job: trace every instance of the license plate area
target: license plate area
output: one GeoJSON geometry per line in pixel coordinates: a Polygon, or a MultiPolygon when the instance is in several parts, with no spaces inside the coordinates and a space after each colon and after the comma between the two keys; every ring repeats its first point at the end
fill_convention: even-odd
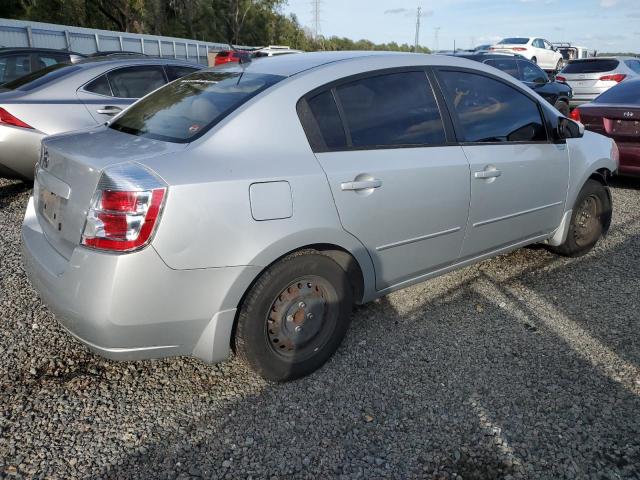
{"type": "Polygon", "coordinates": [[[62,211],[64,199],[44,189],[40,190],[39,209],[42,216],[56,231],[61,231],[63,226],[63,220],[62,211]]]}
{"type": "Polygon", "coordinates": [[[631,135],[633,136],[640,135],[640,121],[634,120],[629,120],[613,119],[605,118],[605,124],[608,124],[607,133],[611,134],[620,135],[631,135]]]}

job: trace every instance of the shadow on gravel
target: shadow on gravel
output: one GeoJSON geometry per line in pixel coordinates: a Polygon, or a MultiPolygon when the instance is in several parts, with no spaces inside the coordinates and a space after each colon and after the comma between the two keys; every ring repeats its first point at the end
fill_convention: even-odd
{"type": "Polygon", "coordinates": [[[610,179],[609,183],[611,187],[616,188],[628,190],[640,190],[640,178],[616,176],[610,179]]]}
{"type": "Polygon", "coordinates": [[[15,201],[20,194],[27,191],[31,189],[33,185],[31,183],[27,183],[20,181],[6,181],[6,180],[0,184],[0,209],[8,206],[15,201]]]}
{"type": "Polygon", "coordinates": [[[640,408],[639,357],[637,300],[613,304],[626,282],[637,292],[638,274],[628,268],[630,251],[640,252],[640,239],[633,235],[609,248],[604,247],[581,259],[565,260],[544,251],[519,250],[499,259],[453,273],[431,288],[430,281],[356,309],[347,341],[327,366],[310,377],[285,385],[266,385],[261,391],[197,418],[186,418],[179,435],[169,435],[105,474],[111,478],[292,478],[435,478],[439,479],[568,478],[637,478],[640,473],[640,408]],[[507,274],[507,264],[518,265],[507,274]]]}

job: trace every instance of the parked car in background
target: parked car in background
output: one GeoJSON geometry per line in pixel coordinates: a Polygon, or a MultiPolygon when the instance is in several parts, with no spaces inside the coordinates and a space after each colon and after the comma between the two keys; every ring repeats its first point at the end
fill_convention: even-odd
{"type": "Polygon", "coordinates": [[[492,45],[490,44],[481,44],[483,45],[478,45],[470,50],[474,52],[489,51],[492,45]]]}
{"type": "Polygon", "coordinates": [[[571,60],[581,59],[588,58],[596,56],[596,52],[588,50],[587,47],[575,46],[570,43],[566,42],[556,42],[552,44],[562,55],[566,63],[571,60]]]}
{"type": "Polygon", "coordinates": [[[216,54],[214,62],[214,66],[223,65],[229,63],[243,63],[247,62],[251,60],[252,52],[244,50],[223,50],[216,54]]]}
{"type": "Polygon", "coordinates": [[[620,152],[620,163],[619,170],[620,174],[640,177],[640,78],[634,78],[611,88],[600,95],[590,103],[583,104],[572,111],[571,118],[583,123],[586,129],[605,135],[615,140],[620,152]]]}
{"type": "Polygon", "coordinates": [[[61,50],[42,48],[0,48],[0,84],[14,80],[22,76],[49,66],[61,63],[68,63],[78,61],[85,56],[74,52],[61,50]]]}
{"type": "Polygon", "coordinates": [[[124,360],[190,354],[210,363],[226,359],[233,344],[236,353],[265,378],[282,382],[306,375],[326,363],[347,333],[353,303],[363,303],[424,280],[528,244],[543,242],[562,255],[575,256],[588,252],[609,228],[612,204],[605,180],[617,167],[615,143],[564,117],[515,78],[483,64],[456,57],[382,52],[316,52],[197,72],[170,84],[139,101],[112,122],[86,131],[46,137],[22,231],[25,268],[32,283],[62,325],[92,350],[110,358],[124,360]]]}
{"type": "Polygon", "coordinates": [[[93,126],[107,121],[139,98],[173,80],[203,67],[192,63],[169,59],[99,57],[85,60],[73,65],[58,64],[42,69],[0,86],[0,177],[32,179],[35,165],[39,156],[41,139],[47,135],[93,126]]]}
{"type": "Polygon", "coordinates": [[[516,78],[524,83],[530,88],[540,95],[564,115],[569,116],[570,110],[569,105],[572,95],[572,89],[564,83],[558,82],[550,79],[547,73],[542,70],[539,66],[519,55],[512,54],[487,52],[483,53],[457,55],[457,56],[477,61],[496,68],[516,78]]]}
{"type": "Polygon", "coordinates": [[[537,64],[544,70],[556,72],[560,70],[564,65],[564,59],[561,53],[548,41],[542,38],[530,37],[510,37],[502,40],[496,44],[490,47],[490,51],[499,52],[517,53],[537,64]]]}
{"type": "Polygon", "coordinates": [[[292,54],[303,53],[303,51],[293,49],[287,46],[280,46],[272,45],[258,49],[253,52],[253,56],[258,57],[268,57],[280,55],[292,54]]]}
{"type": "Polygon", "coordinates": [[[571,103],[572,107],[594,100],[596,97],[619,83],[627,79],[640,76],[640,59],[631,57],[597,57],[588,59],[574,60],[570,61],[556,77],[558,81],[564,82],[571,86],[574,94],[571,103]]]}

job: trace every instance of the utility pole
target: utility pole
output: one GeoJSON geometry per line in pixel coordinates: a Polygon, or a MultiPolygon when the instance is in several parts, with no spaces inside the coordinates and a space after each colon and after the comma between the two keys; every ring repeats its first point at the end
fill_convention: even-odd
{"type": "Polygon", "coordinates": [[[439,39],[439,32],[441,28],[442,27],[435,27],[434,32],[434,50],[439,50],[439,43],[438,45],[439,39]]]}
{"type": "Polygon", "coordinates": [[[419,42],[419,38],[421,22],[421,13],[422,7],[418,5],[417,12],[416,24],[415,39],[415,43],[414,52],[416,53],[418,52],[419,42]]]}
{"type": "Polygon", "coordinates": [[[320,22],[321,4],[322,0],[312,0],[311,4],[312,6],[312,20],[314,39],[317,39],[320,33],[320,26],[321,20],[320,22]]]}

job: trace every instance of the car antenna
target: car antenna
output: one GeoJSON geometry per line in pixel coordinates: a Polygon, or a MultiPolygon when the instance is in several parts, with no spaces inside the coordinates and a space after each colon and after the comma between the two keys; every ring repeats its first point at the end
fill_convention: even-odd
{"type": "MultiPolygon", "coordinates": [[[[248,54],[244,55],[240,55],[238,56],[239,60],[239,64],[244,64],[251,63],[251,56],[248,54]]],[[[230,49],[237,53],[243,52],[242,51],[238,49],[230,42],[227,43],[230,49]]]]}

